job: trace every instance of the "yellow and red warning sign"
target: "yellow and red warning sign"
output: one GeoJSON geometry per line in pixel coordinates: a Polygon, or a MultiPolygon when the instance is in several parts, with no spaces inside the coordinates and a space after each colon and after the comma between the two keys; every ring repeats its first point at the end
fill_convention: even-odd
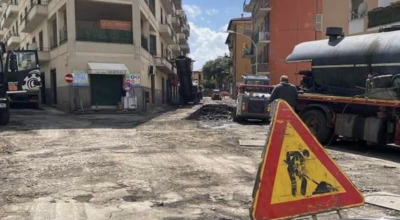
{"type": "Polygon", "coordinates": [[[325,211],[336,210],[363,205],[364,200],[362,195],[331,158],[302,121],[292,109],[288,103],[280,100],[275,104],[270,133],[264,155],[263,162],[258,173],[253,196],[254,200],[252,210],[252,218],[256,220],[267,219],[285,219],[324,212],[325,211]]]}

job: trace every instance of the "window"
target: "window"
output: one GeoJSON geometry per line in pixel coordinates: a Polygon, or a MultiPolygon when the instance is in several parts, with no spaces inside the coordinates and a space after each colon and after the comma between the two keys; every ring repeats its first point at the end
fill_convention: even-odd
{"type": "Polygon", "coordinates": [[[358,19],[362,17],[359,15],[358,14],[358,9],[360,5],[365,1],[363,0],[352,0],[351,5],[352,9],[351,10],[351,20],[358,19]]]}
{"type": "MultiPolygon", "coordinates": [[[[17,60],[18,66],[18,71],[30,70],[33,69],[37,68],[38,63],[36,57],[36,53],[34,52],[15,52],[17,60]]],[[[11,71],[10,69],[9,71],[11,71]]]]}

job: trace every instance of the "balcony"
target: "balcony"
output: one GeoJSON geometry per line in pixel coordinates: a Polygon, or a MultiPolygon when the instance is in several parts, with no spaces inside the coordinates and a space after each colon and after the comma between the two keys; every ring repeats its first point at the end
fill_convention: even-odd
{"type": "Polygon", "coordinates": [[[183,32],[184,33],[188,36],[190,36],[190,26],[187,24],[182,28],[183,32]]]}
{"type": "Polygon", "coordinates": [[[349,23],[349,34],[352,35],[350,34],[355,34],[364,32],[364,18],[358,18],[356,19],[350,20],[349,23]]]}
{"type": "Polygon", "coordinates": [[[8,50],[13,50],[17,49],[20,45],[21,43],[21,39],[18,33],[15,33],[9,32],[6,37],[5,40],[7,47],[8,50]]]}
{"type": "Polygon", "coordinates": [[[0,39],[3,39],[6,34],[6,31],[3,29],[1,29],[0,32],[0,39]]]}
{"type": "Polygon", "coordinates": [[[147,37],[143,35],[141,37],[141,44],[142,48],[146,50],[147,51],[149,51],[149,44],[148,37],[147,37]]]}
{"type": "Polygon", "coordinates": [[[396,7],[390,6],[388,7],[382,8],[378,8],[368,13],[368,20],[369,20],[368,24],[368,28],[372,28],[380,26],[387,25],[398,22],[400,22],[400,7],[396,7]]]}
{"type": "Polygon", "coordinates": [[[33,49],[38,51],[38,53],[39,63],[42,64],[49,62],[51,59],[50,52],[50,48],[40,47],[38,47],[37,43],[32,44],[32,46],[33,49]]]}
{"type": "Polygon", "coordinates": [[[254,56],[254,53],[252,49],[243,49],[243,58],[250,59],[254,56]]]}
{"type": "Polygon", "coordinates": [[[178,10],[174,13],[179,17],[181,17],[181,18],[185,16],[185,12],[182,10],[178,10]]]}
{"type": "Polygon", "coordinates": [[[171,46],[170,44],[170,49],[171,49],[175,56],[177,56],[181,55],[181,49],[180,45],[176,44],[172,44],[171,46]]]}
{"type": "Polygon", "coordinates": [[[19,10],[18,6],[14,1],[10,1],[6,8],[3,12],[3,18],[1,24],[2,27],[5,28],[9,29],[13,23],[14,19],[18,17],[19,10]]]}
{"type": "Polygon", "coordinates": [[[174,4],[175,4],[175,8],[178,10],[181,10],[182,8],[182,0],[173,0],[174,4]]]}
{"type": "Polygon", "coordinates": [[[77,27],[77,34],[76,39],[77,41],[98,42],[108,43],[125,44],[133,44],[133,31],[119,30],[110,29],[90,28],[77,27]]]}
{"type": "Polygon", "coordinates": [[[255,75],[268,75],[270,74],[269,69],[269,64],[267,63],[259,63],[258,66],[258,72],[256,72],[256,66],[254,63],[252,66],[252,73],[255,75]]]}
{"type": "Polygon", "coordinates": [[[261,32],[257,32],[254,37],[253,40],[257,45],[258,46],[264,46],[269,43],[270,43],[270,33],[265,31],[259,31],[261,32]]]}
{"type": "Polygon", "coordinates": [[[168,44],[172,44],[176,43],[176,41],[173,30],[172,29],[169,24],[165,23],[160,23],[159,26],[159,31],[161,36],[168,44]]]}
{"type": "Polygon", "coordinates": [[[60,45],[64,44],[68,42],[68,37],[67,26],[64,26],[64,27],[60,29],[59,34],[59,41],[60,45]]]}
{"type": "Polygon", "coordinates": [[[169,18],[168,19],[175,31],[175,32],[179,32],[177,33],[181,32],[181,24],[180,19],[176,16],[173,15],[169,15],[169,18]]]}
{"type": "Polygon", "coordinates": [[[162,4],[164,5],[165,11],[168,14],[175,14],[175,10],[176,11],[174,3],[173,4],[172,0],[161,0],[162,4]]]}
{"type": "Polygon", "coordinates": [[[252,16],[260,18],[264,17],[271,11],[270,0],[259,0],[257,3],[256,7],[255,5],[255,9],[252,16]]]}
{"type": "Polygon", "coordinates": [[[245,0],[243,6],[243,11],[247,13],[251,13],[253,12],[254,2],[256,0],[249,0],[249,3],[247,3],[247,0],[245,0]]]}
{"type": "Polygon", "coordinates": [[[190,49],[189,45],[180,45],[180,47],[183,53],[187,54],[190,53],[190,49]]]}
{"type": "Polygon", "coordinates": [[[34,1],[28,6],[28,10],[24,16],[20,27],[21,32],[27,33],[31,33],[34,29],[38,27],[39,24],[47,18],[48,12],[48,6],[47,6],[50,1],[47,1],[41,0],[39,5],[38,1],[34,1]]]}
{"type": "Polygon", "coordinates": [[[154,57],[154,64],[157,68],[166,73],[171,74],[177,74],[177,70],[176,69],[171,62],[166,59],[167,58],[159,57],[154,57]]]}

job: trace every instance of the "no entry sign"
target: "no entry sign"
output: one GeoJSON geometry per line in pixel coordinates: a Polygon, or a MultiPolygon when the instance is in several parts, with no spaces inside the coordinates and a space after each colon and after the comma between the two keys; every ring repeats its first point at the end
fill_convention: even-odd
{"type": "Polygon", "coordinates": [[[126,82],[123,86],[124,91],[129,92],[133,90],[133,86],[130,82],[126,82]]]}
{"type": "Polygon", "coordinates": [[[66,74],[65,76],[65,80],[68,84],[72,84],[72,83],[74,79],[73,75],[71,74],[66,74]]]}
{"type": "Polygon", "coordinates": [[[324,149],[318,142],[311,132],[292,109],[289,104],[284,101],[278,101],[273,108],[273,118],[268,139],[265,148],[264,160],[259,170],[253,195],[254,199],[251,216],[253,220],[259,220],[290,219],[305,215],[310,215],[322,212],[338,210],[362,205],[364,201],[362,194],[358,191],[350,180],[345,175],[324,149]]]}

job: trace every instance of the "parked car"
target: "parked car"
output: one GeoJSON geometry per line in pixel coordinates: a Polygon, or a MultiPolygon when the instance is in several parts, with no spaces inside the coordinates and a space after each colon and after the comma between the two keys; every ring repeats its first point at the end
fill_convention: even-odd
{"type": "Polygon", "coordinates": [[[213,99],[211,100],[222,100],[222,98],[220,90],[216,90],[218,89],[214,90],[213,89],[213,93],[211,98],[213,99]]]}

